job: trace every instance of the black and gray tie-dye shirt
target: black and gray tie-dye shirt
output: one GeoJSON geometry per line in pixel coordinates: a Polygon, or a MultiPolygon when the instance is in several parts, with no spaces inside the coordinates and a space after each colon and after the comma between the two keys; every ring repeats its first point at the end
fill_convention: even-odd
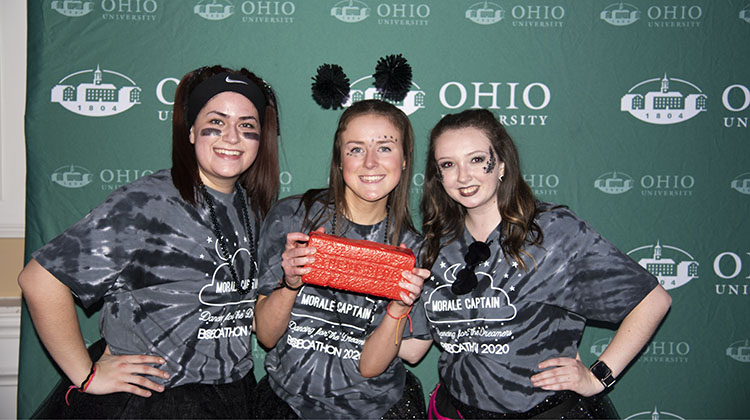
{"type": "MultiPolygon", "coordinates": [[[[229,268],[214,234],[208,208],[204,206],[194,207],[183,200],[174,186],[169,170],[162,170],[117,190],[87,216],[37,251],[33,256],[46,269],[70,288],[85,307],[103,300],[100,316],[100,331],[114,354],[145,354],[161,356],[168,362],[161,367],[172,375],[169,379],[151,378],[169,387],[193,383],[229,383],[252,373],[253,363],[250,343],[257,277],[252,282],[253,290],[243,297],[235,290],[229,268]]],[[[226,194],[209,189],[230,258],[247,286],[250,267],[250,245],[241,214],[242,191],[226,194]]],[[[251,214],[251,227],[257,238],[257,230],[251,214]]]]}
{"type": "MultiPolygon", "coordinates": [[[[384,316],[389,300],[309,285],[305,285],[298,293],[287,330],[273,349],[267,354],[265,364],[271,386],[275,393],[284,400],[303,418],[379,418],[402,396],[405,380],[405,367],[397,357],[383,374],[369,379],[361,376],[358,365],[365,337],[377,327],[384,316]]],[[[266,219],[261,231],[259,295],[270,295],[282,278],[281,254],[285,250],[286,233],[301,231],[305,212],[304,205],[299,209],[300,197],[292,197],[279,202],[266,219]]],[[[369,226],[358,225],[341,219],[337,222],[347,238],[370,240],[383,243],[385,222],[369,226]]],[[[406,327],[404,337],[430,338],[421,305],[415,304],[411,314],[414,321],[412,335],[406,327]]],[[[405,232],[399,240],[415,251],[421,239],[416,233],[405,232]]],[[[311,219],[324,207],[316,202],[311,209],[311,219]]],[[[331,231],[330,221],[324,225],[327,232],[331,231]]]]}
{"type": "Polygon", "coordinates": [[[451,287],[458,271],[465,267],[464,255],[474,240],[466,229],[462,238],[442,249],[432,269],[432,278],[426,283],[421,297],[434,339],[442,351],[438,364],[440,377],[454,397],[467,404],[492,412],[525,412],[553,393],[532,386],[530,377],[540,371],[537,366],[542,361],[555,357],[574,357],[587,319],[618,323],[658,284],[653,276],[603,238],[587,224],[567,209],[539,203],[541,208],[550,210],[540,214],[536,220],[545,235],[542,247],[528,246],[524,249],[534,258],[524,257],[528,272],[521,269],[515,261],[504,258],[499,246],[500,233],[498,228],[487,238],[492,252],[490,258],[475,269],[479,285],[470,293],[458,296],[452,294],[451,287]]]}

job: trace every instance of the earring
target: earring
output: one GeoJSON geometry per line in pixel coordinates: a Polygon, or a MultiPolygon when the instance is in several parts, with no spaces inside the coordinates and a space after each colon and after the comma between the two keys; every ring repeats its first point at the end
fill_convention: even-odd
{"type": "Polygon", "coordinates": [[[502,183],[503,181],[503,179],[504,175],[500,175],[499,178],[499,182],[502,183]]]}

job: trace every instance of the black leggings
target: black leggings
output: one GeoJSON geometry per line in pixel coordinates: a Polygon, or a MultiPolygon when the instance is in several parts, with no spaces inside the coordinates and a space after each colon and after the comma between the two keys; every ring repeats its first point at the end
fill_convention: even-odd
{"type": "MultiPolygon", "coordinates": [[[[189,384],[167,389],[161,393],[153,392],[151,397],[146,398],[123,392],[103,395],[93,395],[72,390],[68,395],[69,407],[65,401],[65,395],[72,383],[64,377],[34,414],[32,418],[79,419],[143,418],[161,419],[170,418],[197,418],[227,418],[238,419],[251,417],[253,410],[253,394],[256,383],[252,370],[243,379],[233,383],[217,385],[205,384],[189,384]]],[[[89,354],[93,360],[98,360],[103,354],[106,344],[103,339],[89,347],[89,354]]]]}

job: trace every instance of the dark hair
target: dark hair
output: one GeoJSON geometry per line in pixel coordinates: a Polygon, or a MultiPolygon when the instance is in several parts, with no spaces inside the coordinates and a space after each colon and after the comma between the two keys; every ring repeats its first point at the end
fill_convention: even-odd
{"type": "Polygon", "coordinates": [[[454,241],[463,234],[466,211],[464,207],[455,201],[445,192],[440,179],[440,170],[435,159],[435,140],[446,131],[471,127],[482,131],[490,141],[491,146],[498,156],[498,160],[504,163],[504,177],[497,190],[497,203],[502,220],[501,245],[504,255],[512,257],[524,270],[527,266],[521,258],[521,254],[528,254],[521,248],[527,243],[541,245],[543,238],[543,233],[535,221],[535,217],[538,212],[532,190],[524,180],[521,173],[519,156],[513,141],[503,126],[489,111],[482,109],[470,109],[457,114],[449,114],[443,117],[431,131],[427,161],[425,171],[424,192],[421,204],[423,216],[423,231],[425,238],[423,245],[423,266],[429,268],[434,264],[441,248],[441,239],[450,238],[442,246],[454,241]]]}
{"type": "Polygon", "coordinates": [[[257,76],[245,68],[234,70],[217,65],[209,67],[203,67],[187,73],[178,84],[175,94],[173,113],[172,150],[172,167],[171,172],[174,184],[183,199],[195,206],[201,198],[198,189],[201,183],[198,164],[194,146],[189,139],[190,128],[186,122],[186,104],[191,92],[203,81],[218,73],[226,72],[245,76],[255,83],[264,93],[267,105],[264,110],[258,110],[263,116],[264,123],[261,127],[261,135],[258,153],[254,162],[238,179],[239,184],[245,189],[249,198],[248,202],[256,218],[263,218],[277,198],[279,189],[278,136],[278,111],[276,98],[270,86],[257,76]]]}
{"type": "Polygon", "coordinates": [[[407,116],[393,104],[379,100],[370,99],[356,102],[344,111],[340,117],[334,137],[334,142],[329,174],[329,189],[316,189],[307,191],[302,198],[302,203],[306,207],[305,226],[312,230],[318,227],[331,218],[331,214],[324,218],[326,212],[322,212],[310,220],[309,213],[313,203],[319,200],[327,206],[334,206],[334,213],[342,217],[348,215],[348,208],[345,199],[345,182],[340,168],[342,164],[341,158],[342,136],[350,121],[357,117],[367,115],[377,115],[385,117],[398,129],[402,138],[402,151],[406,166],[397,185],[389,194],[390,216],[389,222],[391,235],[390,244],[397,246],[402,229],[406,229],[417,232],[413,225],[409,209],[409,192],[413,161],[413,142],[414,138],[412,126],[407,116]]]}

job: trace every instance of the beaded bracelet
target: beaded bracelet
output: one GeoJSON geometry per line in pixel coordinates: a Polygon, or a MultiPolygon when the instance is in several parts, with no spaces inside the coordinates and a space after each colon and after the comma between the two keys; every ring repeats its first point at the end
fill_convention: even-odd
{"type": "Polygon", "coordinates": [[[412,309],[410,305],[408,311],[404,314],[398,317],[393,315],[389,312],[390,306],[394,301],[391,301],[386,308],[386,312],[389,317],[398,321],[397,325],[395,341],[395,344],[398,345],[398,333],[400,325],[401,320],[407,318],[409,322],[409,330],[411,334],[413,330],[412,320],[410,316],[410,313],[412,309]]]}
{"type": "Polygon", "coordinates": [[[65,395],[65,401],[67,406],[70,406],[70,403],[68,399],[68,396],[71,390],[75,389],[79,392],[84,393],[88,388],[93,380],[96,373],[97,367],[95,363],[94,363],[88,375],[84,380],[80,386],[70,385],[65,395]]]}

